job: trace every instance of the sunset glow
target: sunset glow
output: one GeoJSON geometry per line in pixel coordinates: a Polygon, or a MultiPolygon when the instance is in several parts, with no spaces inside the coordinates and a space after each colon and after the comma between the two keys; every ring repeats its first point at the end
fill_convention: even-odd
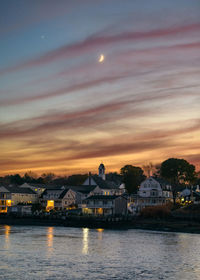
{"type": "Polygon", "coordinates": [[[120,1],[116,0],[106,1],[50,1],[21,1],[17,2],[2,1],[0,12],[1,21],[0,36],[0,144],[1,148],[0,165],[0,175],[22,173],[31,170],[39,174],[46,172],[69,175],[75,173],[96,172],[100,162],[104,162],[108,172],[117,171],[126,164],[141,166],[150,162],[158,163],[170,157],[184,158],[200,169],[200,29],[200,2],[196,0],[180,0],[120,1]]]}

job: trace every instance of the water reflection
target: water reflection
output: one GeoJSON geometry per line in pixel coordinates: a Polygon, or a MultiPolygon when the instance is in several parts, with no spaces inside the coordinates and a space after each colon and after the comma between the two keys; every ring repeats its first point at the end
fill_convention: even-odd
{"type": "Polygon", "coordinates": [[[8,250],[10,246],[10,236],[11,226],[7,225],[4,226],[5,232],[5,245],[8,250]]]}
{"type": "Polygon", "coordinates": [[[98,233],[98,239],[101,240],[102,240],[103,233],[104,229],[100,228],[97,229],[98,233]]]}
{"type": "Polygon", "coordinates": [[[87,254],[88,252],[88,236],[89,230],[90,229],[86,228],[81,229],[83,230],[83,235],[82,250],[82,254],[87,254]]]}
{"type": "Polygon", "coordinates": [[[124,279],[131,280],[135,279],[139,280],[150,279],[171,279],[198,280],[200,273],[200,255],[198,249],[200,246],[200,235],[193,234],[170,233],[154,232],[138,230],[116,231],[99,229],[56,227],[51,227],[9,226],[0,226],[0,244],[2,245],[0,249],[0,266],[1,273],[0,279],[42,279],[67,279],[71,280],[78,279],[96,280],[103,279],[124,279]],[[8,245],[6,249],[6,241],[8,245]]]}
{"type": "Polygon", "coordinates": [[[47,243],[48,251],[51,252],[53,248],[53,243],[54,229],[53,227],[48,227],[47,234],[47,243]]]}

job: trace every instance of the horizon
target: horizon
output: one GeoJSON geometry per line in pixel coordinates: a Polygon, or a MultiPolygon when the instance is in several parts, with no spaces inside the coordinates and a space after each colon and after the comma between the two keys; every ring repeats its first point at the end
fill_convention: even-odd
{"type": "MultiPolygon", "coordinates": [[[[72,173],[62,173],[46,172],[38,173],[31,170],[25,170],[24,172],[14,173],[0,174],[0,177],[10,176],[19,174],[21,177],[25,175],[26,174],[33,173],[31,174],[35,177],[32,178],[38,178],[45,174],[47,175],[51,173],[56,176],[54,177],[56,178],[63,177],[69,177],[73,175],[84,175],[88,174],[94,175],[98,174],[98,169],[99,165],[95,167],[97,168],[91,168],[88,170],[80,172],[72,173]]],[[[143,170],[145,176],[149,177],[154,176],[155,173],[157,169],[156,165],[157,166],[158,166],[162,163],[153,164],[155,163],[150,162],[145,165],[145,164],[141,166],[136,166],[134,165],[132,166],[139,167],[143,170]],[[150,173],[153,175],[148,176],[148,170],[145,170],[145,167],[150,164],[152,164],[150,173]]],[[[109,170],[106,165],[102,162],[100,162],[104,164],[105,168],[105,174],[116,173],[120,176],[120,172],[121,168],[125,166],[126,164],[120,168],[116,170],[109,170]]],[[[196,169],[196,165],[195,167],[195,171],[198,175],[200,173],[200,169],[198,170],[196,169]]]]}
{"type": "Polygon", "coordinates": [[[84,174],[97,170],[99,163],[103,161],[108,172],[117,172],[125,165],[142,166],[149,163],[158,164],[169,158],[183,158],[200,170],[200,117],[199,113],[200,95],[200,85],[199,80],[200,66],[200,1],[174,0],[127,1],[122,4],[121,0],[95,1],[87,0],[83,2],[75,1],[24,1],[9,1],[2,2],[0,13],[1,20],[0,35],[1,39],[0,66],[0,125],[1,165],[0,176],[11,174],[23,174],[30,171],[39,174],[52,172],[58,175],[84,174]]]}

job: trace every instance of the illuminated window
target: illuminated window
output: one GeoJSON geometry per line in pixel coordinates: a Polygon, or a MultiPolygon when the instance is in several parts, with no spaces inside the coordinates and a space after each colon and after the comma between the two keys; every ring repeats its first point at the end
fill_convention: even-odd
{"type": "Polygon", "coordinates": [[[103,209],[102,208],[98,208],[98,211],[97,211],[99,215],[102,215],[103,213],[103,209]]]}
{"type": "Polygon", "coordinates": [[[47,208],[46,206],[47,211],[48,211],[54,208],[54,200],[48,200],[47,203],[47,208]]]}
{"type": "Polygon", "coordinates": [[[7,206],[11,206],[11,200],[7,200],[7,204],[6,202],[7,206]]]}

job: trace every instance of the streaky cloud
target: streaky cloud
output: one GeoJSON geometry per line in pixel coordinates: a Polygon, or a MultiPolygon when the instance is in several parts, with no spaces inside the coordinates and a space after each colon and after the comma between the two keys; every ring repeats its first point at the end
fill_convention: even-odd
{"type": "Polygon", "coordinates": [[[56,61],[56,60],[65,58],[70,57],[74,55],[78,55],[83,54],[96,48],[96,47],[125,42],[129,42],[137,40],[142,40],[151,39],[162,38],[170,36],[174,36],[177,34],[182,34],[194,32],[200,30],[200,23],[192,23],[194,24],[182,25],[173,27],[169,27],[160,29],[155,29],[147,31],[142,31],[124,32],[119,34],[113,35],[103,35],[99,36],[93,35],[80,42],[74,43],[70,45],[63,46],[40,56],[7,68],[1,69],[0,72],[0,76],[5,74],[23,70],[23,69],[35,67],[39,66],[56,61]]]}

